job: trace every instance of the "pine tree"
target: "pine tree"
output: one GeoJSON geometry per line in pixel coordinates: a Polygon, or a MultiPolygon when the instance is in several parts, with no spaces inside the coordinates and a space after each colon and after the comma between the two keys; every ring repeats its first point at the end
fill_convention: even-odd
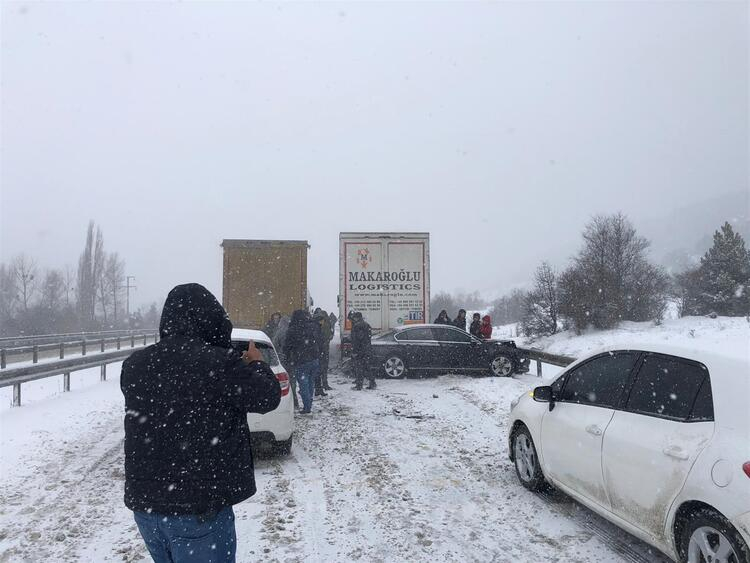
{"type": "Polygon", "coordinates": [[[542,262],[535,272],[535,288],[525,296],[523,316],[521,320],[521,328],[525,335],[552,335],[557,332],[559,301],[557,283],[557,275],[551,266],[546,262],[542,262]]]}
{"type": "Polygon", "coordinates": [[[701,259],[700,265],[692,278],[695,282],[686,288],[687,298],[690,304],[689,312],[696,314],[714,313],[729,316],[740,316],[750,314],[750,254],[741,235],[735,232],[730,223],[726,222],[714,235],[713,245],[701,259]]]}

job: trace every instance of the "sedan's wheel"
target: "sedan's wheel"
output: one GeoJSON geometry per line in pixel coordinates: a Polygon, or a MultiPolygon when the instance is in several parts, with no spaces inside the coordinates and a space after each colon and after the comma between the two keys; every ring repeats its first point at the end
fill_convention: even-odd
{"type": "Polygon", "coordinates": [[[539,491],[544,485],[545,481],[543,476],[534,444],[529,432],[525,426],[521,426],[513,435],[512,443],[516,473],[523,486],[533,491],[539,491]]]}
{"type": "Polygon", "coordinates": [[[682,540],[683,561],[690,563],[744,563],[750,560],[748,548],[735,528],[722,516],[709,509],[703,509],[696,512],[685,527],[682,540]]]}
{"type": "Polygon", "coordinates": [[[387,359],[383,364],[385,376],[392,379],[399,379],[404,377],[406,372],[406,366],[404,361],[400,357],[392,356],[387,359]]]}
{"type": "Polygon", "coordinates": [[[499,377],[505,377],[510,376],[513,372],[513,362],[511,358],[505,355],[498,355],[491,361],[490,370],[493,375],[499,377]]]}

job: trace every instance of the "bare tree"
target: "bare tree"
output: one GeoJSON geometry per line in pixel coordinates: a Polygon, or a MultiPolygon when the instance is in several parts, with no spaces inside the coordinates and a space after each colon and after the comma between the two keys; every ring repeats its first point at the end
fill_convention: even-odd
{"type": "Polygon", "coordinates": [[[121,307],[122,297],[125,279],[125,264],[119,257],[118,253],[112,253],[107,255],[103,278],[104,283],[102,287],[106,287],[108,295],[108,301],[111,305],[112,319],[113,323],[117,325],[118,317],[118,312],[121,307]]]}
{"type": "Polygon", "coordinates": [[[41,304],[46,309],[57,312],[61,307],[63,301],[65,290],[65,284],[63,274],[58,270],[51,269],[47,271],[41,287],[41,304]]]}
{"type": "Polygon", "coordinates": [[[70,307],[71,303],[71,295],[75,296],[75,280],[72,268],[67,264],[64,271],[63,283],[64,281],[64,293],[65,303],[66,307],[70,307]]]}
{"type": "Polygon", "coordinates": [[[21,305],[24,313],[28,313],[29,307],[33,299],[37,292],[38,285],[37,274],[37,267],[35,261],[24,254],[19,254],[13,261],[11,268],[12,274],[14,278],[17,292],[17,298],[21,305]]]}
{"type": "Polygon", "coordinates": [[[87,230],[86,240],[84,249],[79,258],[76,289],[77,295],[77,302],[82,323],[90,322],[94,317],[93,303],[95,299],[96,287],[93,268],[94,242],[94,222],[90,220],[87,230]]]}
{"type": "Polygon", "coordinates": [[[100,288],[104,267],[105,257],[103,245],[103,236],[100,228],[96,227],[92,220],[88,226],[85,247],[79,259],[77,287],[77,296],[79,311],[82,321],[93,324],[96,319],[96,307],[100,299],[100,288]]]}
{"type": "MultiPolygon", "coordinates": [[[[94,289],[92,309],[95,313],[96,310],[97,294],[96,288],[101,288],[106,258],[103,245],[103,235],[100,227],[97,226],[92,265],[92,272],[94,283],[94,289]]],[[[105,323],[106,321],[106,308],[102,295],[99,296],[104,313],[105,323]]]]}
{"type": "Polygon", "coordinates": [[[575,259],[573,265],[561,275],[558,286],[560,291],[560,312],[574,323],[579,330],[590,324],[597,328],[609,328],[622,320],[640,321],[661,319],[665,308],[668,279],[663,270],[648,261],[646,253],[649,243],[645,238],[639,236],[626,216],[619,214],[594,217],[584,230],[584,246],[575,259]]]}
{"type": "Polygon", "coordinates": [[[7,329],[15,314],[17,301],[17,291],[15,279],[12,268],[0,263],[0,325],[3,329],[7,329]]]}

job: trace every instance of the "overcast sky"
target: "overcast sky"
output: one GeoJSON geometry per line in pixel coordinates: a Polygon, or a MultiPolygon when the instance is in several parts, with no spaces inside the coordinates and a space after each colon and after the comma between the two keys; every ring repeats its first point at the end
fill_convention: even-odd
{"type": "Polygon", "coordinates": [[[288,4],[212,3],[2,3],[2,154],[0,228],[2,261],[24,251],[45,266],[76,265],[90,218],[102,226],[106,249],[119,251],[138,286],[135,302],[161,300],[176,283],[198,281],[221,295],[221,239],[309,239],[311,292],[319,305],[336,307],[339,231],[430,231],[433,291],[463,289],[498,295],[527,280],[540,259],[563,265],[579,244],[581,228],[592,214],[623,210],[638,223],[717,193],[748,190],[748,6],[746,2],[367,3],[288,4]]]}

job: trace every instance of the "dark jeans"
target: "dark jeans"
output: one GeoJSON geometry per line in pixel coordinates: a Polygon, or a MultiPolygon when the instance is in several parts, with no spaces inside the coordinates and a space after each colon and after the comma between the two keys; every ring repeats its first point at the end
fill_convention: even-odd
{"type": "Polygon", "coordinates": [[[235,517],[231,507],[226,507],[211,518],[195,516],[168,516],[154,513],[134,512],[134,517],[139,530],[155,563],[235,563],[236,549],[235,517]]]}
{"type": "Polygon", "coordinates": [[[326,350],[320,354],[320,374],[316,381],[316,389],[324,389],[329,387],[328,382],[329,358],[329,351],[326,347],[326,350]]]}
{"type": "Polygon", "coordinates": [[[317,359],[295,367],[294,374],[300,394],[302,399],[304,412],[311,412],[316,380],[320,372],[319,363],[317,359]]]}

